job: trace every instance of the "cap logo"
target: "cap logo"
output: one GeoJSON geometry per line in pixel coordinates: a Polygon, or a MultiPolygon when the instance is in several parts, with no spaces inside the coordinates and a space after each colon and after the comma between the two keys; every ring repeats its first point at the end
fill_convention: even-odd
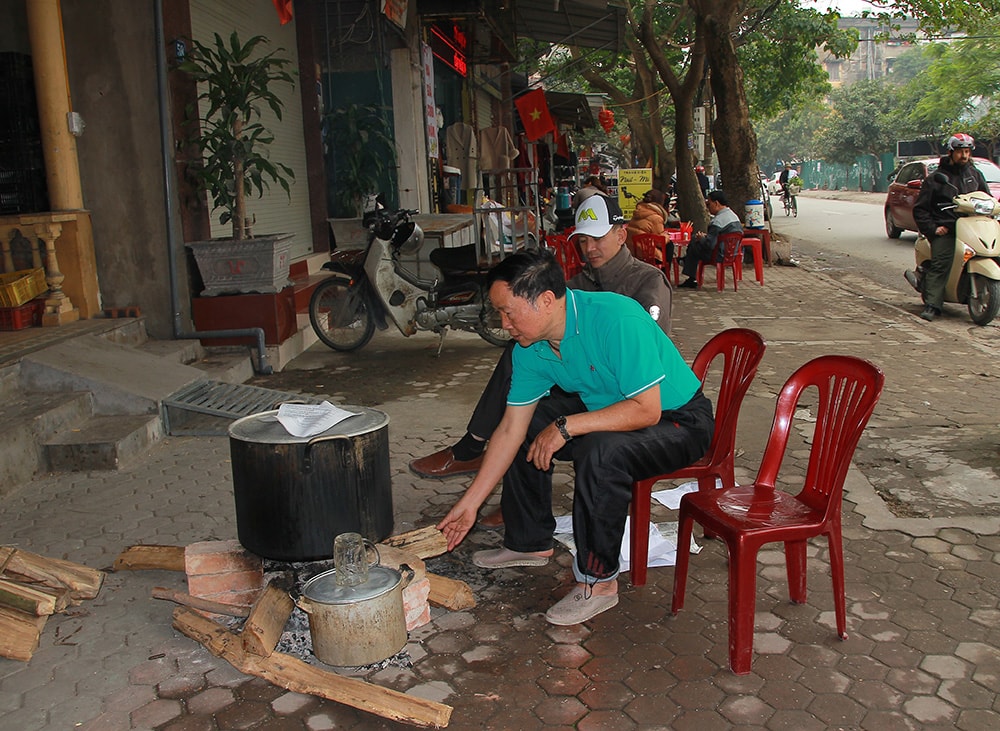
{"type": "Polygon", "coordinates": [[[586,219],[592,220],[596,222],[598,219],[595,211],[591,208],[586,208],[581,210],[577,219],[578,223],[586,219]]]}

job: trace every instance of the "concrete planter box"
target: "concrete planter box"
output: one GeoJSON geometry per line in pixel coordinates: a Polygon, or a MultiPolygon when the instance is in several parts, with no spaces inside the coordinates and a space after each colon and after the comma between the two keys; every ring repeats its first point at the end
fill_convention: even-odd
{"type": "Polygon", "coordinates": [[[290,252],[293,234],[272,234],[236,242],[231,239],[191,242],[187,244],[194,254],[205,288],[200,294],[204,296],[244,293],[277,293],[289,285],[290,252]]]}

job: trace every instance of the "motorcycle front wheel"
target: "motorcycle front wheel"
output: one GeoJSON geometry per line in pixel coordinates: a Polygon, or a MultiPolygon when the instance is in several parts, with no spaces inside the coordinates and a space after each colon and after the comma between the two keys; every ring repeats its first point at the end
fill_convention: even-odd
{"type": "Polygon", "coordinates": [[[979,298],[973,297],[971,292],[967,305],[971,319],[976,325],[985,326],[995,318],[1000,310],[1000,281],[990,279],[980,274],[971,274],[973,291],[978,292],[979,298]]]}
{"type": "Polygon", "coordinates": [[[493,345],[500,347],[504,346],[510,341],[510,336],[508,332],[502,328],[500,315],[493,307],[488,300],[484,306],[480,324],[476,330],[477,334],[483,339],[493,345]]]}
{"type": "Polygon", "coordinates": [[[310,300],[309,311],[310,321],[320,340],[329,347],[335,350],[345,352],[359,349],[370,341],[375,331],[375,323],[369,308],[366,296],[361,286],[337,277],[333,277],[324,281],[316,287],[310,300]]]}

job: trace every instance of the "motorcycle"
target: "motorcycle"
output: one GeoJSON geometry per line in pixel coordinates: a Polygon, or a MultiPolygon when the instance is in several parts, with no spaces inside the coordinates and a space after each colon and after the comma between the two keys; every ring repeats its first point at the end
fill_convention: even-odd
{"type": "Polygon", "coordinates": [[[476,244],[431,251],[430,260],[441,272],[443,278],[421,279],[405,268],[400,261],[401,255],[414,254],[422,247],[424,233],[411,218],[418,211],[405,209],[392,213],[378,209],[365,214],[369,234],[364,249],[334,251],[322,268],[335,273],[317,286],[310,300],[309,313],[311,324],[321,341],[334,350],[353,351],[370,342],[376,328],[387,329],[389,319],[405,337],[422,330],[435,332],[440,335],[439,354],[448,327],[474,332],[493,345],[504,346],[510,335],[502,329],[500,316],[490,303],[486,287],[486,271],[479,265],[476,244]]]}
{"type": "MultiPolygon", "coordinates": [[[[976,325],[983,326],[992,321],[1000,309],[1000,202],[980,190],[971,193],[956,195],[951,206],[959,214],[955,230],[955,250],[944,294],[944,301],[967,305],[970,317],[976,325]]],[[[920,234],[915,244],[916,270],[904,273],[905,278],[923,296],[926,270],[931,258],[931,246],[927,238],[920,234]]],[[[937,181],[950,185],[946,176],[936,172],[937,181]]]]}

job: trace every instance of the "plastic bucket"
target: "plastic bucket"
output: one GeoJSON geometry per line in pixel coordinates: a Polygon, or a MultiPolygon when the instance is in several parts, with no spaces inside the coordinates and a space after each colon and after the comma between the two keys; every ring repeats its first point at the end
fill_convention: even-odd
{"type": "Polygon", "coordinates": [[[747,202],[745,206],[745,225],[749,228],[764,228],[764,206],[761,200],[754,199],[747,202]]]}

